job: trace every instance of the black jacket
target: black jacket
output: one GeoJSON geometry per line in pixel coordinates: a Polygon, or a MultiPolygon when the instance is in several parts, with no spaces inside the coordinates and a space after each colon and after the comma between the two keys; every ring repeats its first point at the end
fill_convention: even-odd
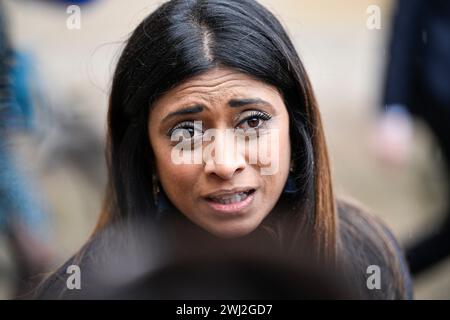
{"type": "MultiPolygon", "coordinates": [[[[345,276],[350,276],[351,298],[366,299],[412,299],[412,287],[410,275],[401,250],[391,232],[374,216],[347,202],[338,201],[338,227],[339,231],[338,248],[338,256],[345,268],[345,276]],[[368,266],[379,266],[381,285],[379,289],[369,289],[367,285],[368,266]]],[[[111,235],[95,239],[87,244],[82,254],[71,258],[45,281],[37,290],[35,297],[39,299],[81,299],[93,297],[111,297],[110,290],[118,287],[110,284],[117,275],[128,271],[137,274],[144,269],[152,269],[154,264],[165,250],[164,243],[159,242],[158,247],[151,247],[152,240],[139,241],[145,243],[144,250],[146,254],[142,255],[138,254],[134,245],[127,245],[126,253],[114,254],[107,252],[111,246],[111,239],[119,244],[126,243],[128,235],[119,236],[115,231],[111,235]],[[68,290],[66,283],[69,276],[66,272],[67,267],[72,264],[80,265],[83,277],[81,290],[68,290]],[[135,258],[147,255],[152,251],[152,259],[135,258]],[[120,270],[116,269],[111,272],[109,265],[118,265],[120,270]],[[97,286],[101,277],[106,285],[97,286]],[[111,255],[118,260],[112,263],[111,255]],[[103,260],[105,253],[111,256],[103,260]],[[107,276],[110,272],[112,277],[107,276]]],[[[214,292],[218,282],[222,286],[218,297],[222,298],[231,292],[231,296],[237,292],[232,283],[246,283],[249,288],[260,287],[260,278],[269,273],[261,273],[261,277],[255,276],[256,282],[248,278],[253,276],[251,272],[247,274],[245,268],[241,269],[246,276],[242,279],[225,267],[221,270],[220,265],[210,269],[204,269],[204,273],[200,272],[199,281],[194,279],[186,279],[185,271],[192,277],[199,270],[203,270],[203,264],[194,265],[194,271],[188,267],[167,269],[147,284],[137,285],[141,290],[143,285],[150,289],[151,294],[144,297],[169,298],[186,298],[192,296],[187,284],[196,288],[192,293],[195,298],[214,298],[214,292]],[[218,274],[223,275],[218,280],[218,274]]],[[[308,298],[313,297],[307,286],[310,284],[320,298],[324,292],[327,298],[341,297],[329,292],[328,283],[323,281],[322,274],[313,272],[314,280],[302,278],[298,283],[305,291],[308,298]]],[[[298,291],[288,291],[297,285],[294,278],[289,276],[285,279],[274,271],[273,276],[280,280],[270,279],[276,287],[278,281],[285,282],[285,286],[278,288],[288,296],[290,292],[297,298],[298,291]]],[[[151,228],[143,230],[146,235],[156,234],[151,228]]],[[[271,292],[264,292],[262,297],[271,298],[271,292]]],[[[336,274],[330,277],[332,282],[342,275],[336,274]]],[[[220,251],[218,255],[226,255],[220,251]]],[[[140,276],[135,279],[145,279],[140,276]]]]}
{"type": "Polygon", "coordinates": [[[450,108],[450,1],[444,0],[399,0],[394,17],[387,68],[384,101],[384,105],[397,104],[406,105],[412,113],[421,115],[433,113],[435,108],[450,108]]]}

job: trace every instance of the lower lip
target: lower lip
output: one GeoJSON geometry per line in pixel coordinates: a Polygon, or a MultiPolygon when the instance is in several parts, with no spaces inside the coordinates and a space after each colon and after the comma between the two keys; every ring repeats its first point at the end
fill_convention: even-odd
{"type": "Polygon", "coordinates": [[[249,195],[248,195],[246,199],[240,202],[228,204],[223,204],[211,201],[212,200],[205,200],[208,204],[214,211],[225,214],[234,214],[242,212],[245,208],[246,208],[253,202],[256,191],[254,191],[254,192],[249,195]]]}

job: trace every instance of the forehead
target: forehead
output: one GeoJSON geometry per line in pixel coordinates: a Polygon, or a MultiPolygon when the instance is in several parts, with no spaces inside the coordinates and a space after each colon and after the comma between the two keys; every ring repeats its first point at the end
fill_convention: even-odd
{"type": "Polygon", "coordinates": [[[230,97],[239,97],[243,98],[256,97],[263,97],[270,100],[278,99],[281,96],[276,88],[241,72],[229,69],[216,68],[181,83],[164,94],[158,101],[156,105],[183,101],[190,98],[201,99],[210,102],[213,100],[230,97]]]}

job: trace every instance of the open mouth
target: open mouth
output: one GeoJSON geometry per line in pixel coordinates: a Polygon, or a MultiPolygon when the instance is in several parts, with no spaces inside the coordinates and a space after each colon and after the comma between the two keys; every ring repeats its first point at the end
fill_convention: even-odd
{"type": "Polygon", "coordinates": [[[255,192],[255,189],[249,189],[248,191],[244,191],[230,194],[226,194],[218,196],[212,197],[208,197],[206,198],[208,201],[216,203],[225,205],[239,203],[245,200],[255,192]]]}
{"type": "Polygon", "coordinates": [[[247,189],[249,190],[240,191],[229,193],[217,194],[210,196],[205,197],[206,202],[213,211],[220,214],[238,214],[243,213],[246,208],[250,206],[253,201],[255,197],[256,189],[247,189]]]}

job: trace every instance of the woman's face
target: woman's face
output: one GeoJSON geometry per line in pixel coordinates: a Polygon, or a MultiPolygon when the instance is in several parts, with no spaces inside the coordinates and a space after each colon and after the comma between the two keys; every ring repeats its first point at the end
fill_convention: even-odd
{"type": "Polygon", "coordinates": [[[228,69],[216,68],[182,83],[167,92],[154,103],[149,119],[149,138],[155,156],[157,177],[171,202],[190,220],[211,233],[220,237],[237,237],[246,235],[256,229],[277,203],[288,176],[290,161],[289,120],[287,111],[281,95],[276,88],[256,80],[242,73],[228,69]]]}

